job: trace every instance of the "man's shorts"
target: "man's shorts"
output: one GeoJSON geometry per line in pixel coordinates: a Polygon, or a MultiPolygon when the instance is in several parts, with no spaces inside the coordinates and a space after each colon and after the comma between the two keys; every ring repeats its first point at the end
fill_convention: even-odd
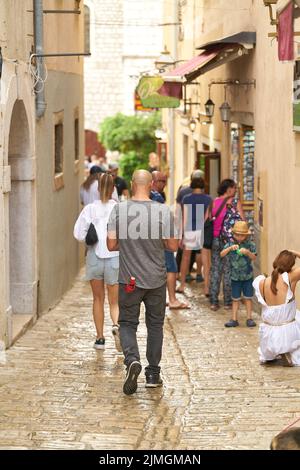
{"type": "Polygon", "coordinates": [[[116,256],[108,258],[98,258],[95,253],[94,249],[88,249],[86,260],[86,271],[85,280],[89,281],[92,280],[104,280],[104,284],[113,285],[118,284],[119,266],[119,256],[116,256]]]}
{"type": "Polygon", "coordinates": [[[232,292],[232,300],[236,300],[236,301],[241,299],[241,295],[243,292],[243,297],[246,299],[252,299],[253,295],[253,288],[252,284],[253,280],[251,277],[251,279],[242,281],[231,280],[232,292]]]}
{"type": "Polygon", "coordinates": [[[165,251],[165,259],[166,269],[167,273],[176,273],[178,272],[177,268],[177,264],[175,258],[174,253],[170,251],[166,250],[165,251]]]}

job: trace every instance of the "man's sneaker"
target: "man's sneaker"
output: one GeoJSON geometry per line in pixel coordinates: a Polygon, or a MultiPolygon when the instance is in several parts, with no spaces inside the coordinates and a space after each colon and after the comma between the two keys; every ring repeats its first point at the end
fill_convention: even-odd
{"type": "Polygon", "coordinates": [[[196,277],[196,282],[199,283],[204,282],[204,279],[202,275],[201,274],[197,274],[196,277]]]}
{"type": "Polygon", "coordinates": [[[155,374],[151,375],[147,375],[146,378],[146,382],[145,387],[148,388],[155,388],[160,387],[163,385],[163,381],[160,376],[159,374],[155,374]]]}
{"type": "Polygon", "coordinates": [[[123,387],[123,391],[126,395],[130,395],[136,392],[137,388],[137,381],[138,377],[141,372],[142,368],[141,364],[137,361],[133,361],[128,367],[127,369],[127,373],[123,387]]]}
{"type": "Polygon", "coordinates": [[[119,327],[118,325],[113,325],[112,329],[112,333],[114,338],[115,344],[115,346],[118,352],[122,352],[122,348],[120,340],[119,327]]]}
{"type": "Polygon", "coordinates": [[[230,320],[226,323],[225,324],[224,326],[227,327],[235,327],[239,326],[239,325],[238,321],[232,319],[230,320]]]}
{"type": "Polygon", "coordinates": [[[246,323],[247,327],[254,327],[256,326],[256,322],[252,319],[247,319],[246,323]]]}
{"type": "Polygon", "coordinates": [[[106,349],[105,348],[105,338],[99,338],[98,340],[97,338],[94,344],[94,348],[100,350],[106,349]]]}

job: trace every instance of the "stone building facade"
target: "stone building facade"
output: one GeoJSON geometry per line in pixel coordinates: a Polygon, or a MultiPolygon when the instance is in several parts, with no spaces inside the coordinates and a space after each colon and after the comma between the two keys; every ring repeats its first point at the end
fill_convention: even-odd
{"type": "Polygon", "coordinates": [[[90,45],[91,57],[85,58],[85,128],[99,133],[99,125],[105,117],[111,116],[119,112],[130,114],[134,114],[134,91],[141,72],[153,69],[154,60],[158,57],[162,48],[162,12],[163,0],[152,0],[116,0],[112,2],[108,0],[85,0],[86,12],[89,18],[90,30],[90,45]]]}
{"type": "MultiPolygon", "coordinates": [[[[3,268],[0,277],[0,341],[6,346],[10,345],[27,323],[35,321],[39,314],[55,304],[72,283],[78,271],[78,246],[72,236],[73,225],[79,209],[80,161],[83,157],[83,60],[78,58],[50,58],[46,61],[47,73],[43,84],[40,80],[38,85],[43,88],[45,109],[37,120],[35,87],[36,75],[35,59],[31,57],[36,41],[34,23],[37,6],[40,10],[44,32],[41,37],[44,53],[83,52],[83,15],[70,15],[66,18],[59,14],[44,14],[42,10],[70,9],[70,1],[51,0],[36,2],[29,0],[13,0],[0,3],[0,44],[3,61],[1,68],[0,95],[0,263],[3,268]]],[[[80,1],[75,0],[72,6],[76,11],[80,6],[80,1]]]]}
{"type": "MultiPolygon", "coordinates": [[[[278,41],[267,35],[276,32],[276,26],[270,24],[269,10],[261,0],[237,0],[233,2],[208,0],[191,0],[170,2],[166,0],[164,4],[164,22],[179,21],[179,27],[171,29],[165,28],[165,42],[174,57],[185,62],[203,53],[207,44],[213,44],[218,49],[225,40],[239,49],[233,61],[230,50],[226,60],[225,53],[219,65],[204,66],[186,87],[186,97],[194,103],[191,107],[186,101],[186,114],[183,105],[174,112],[173,127],[169,125],[173,111],[164,110],[164,126],[168,133],[168,148],[174,151],[168,154],[176,189],[186,176],[202,162],[208,187],[213,195],[221,178],[232,177],[237,180],[240,194],[245,210],[251,212],[252,226],[259,249],[256,271],[270,273],[275,256],[284,248],[299,249],[298,235],[300,228],[300,218],[297,189],[300,176],[300,133],[293,126],[293,87],[295,74],[299,73],[299,52],[295,36],[295,61],[280,62],[278,58],[278,41]],[[218,83],[211,86],[211,98],[215,104],[214,115],[208,125],[204,106],[209,96],[209,86],[213,81],[218,83]],[[231,108],[229,120],[222,122],[219,109],[225,100],[224,81],[229,81],[226,92],[226,100],[231,108]],[[251,43],[245,44],[245,38],[251,36],[251,43]],[[195,126],[190,126],[191,120],[195,126]]],[[[273,16],[290,2],[286,0],[279,0],[273,7],[273,16]]],[[[299,7],[295,14],[294,27],[296,32],[300,32],[299,7]]]]}

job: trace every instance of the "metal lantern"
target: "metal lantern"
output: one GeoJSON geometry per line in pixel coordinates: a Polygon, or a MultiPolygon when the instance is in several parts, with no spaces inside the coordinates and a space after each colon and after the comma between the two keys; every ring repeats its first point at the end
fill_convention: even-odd
{"type": "Polygon", "coordinates": [[[155,67],[160,71],[166,70],[164,69],[171,66],[174,66],[174,60],[171,55],[167,48],[167,47],[165,44],[164,51],[161,52],[161,54],[159,58],[155,60],[155,67]]]}
{"type": "Polygon", "coordinates": [[[215,105],[213,101],[209,98],[207,102],[205,104],[205,112],[206,116],[210,118],[213,117],[214,113],[214,111],[215,105]]]}
{"type": "Polygon", "coordinates": [[[221,116],[221,120],[224,122],[229,122],[230,120],[230,114],[231,108],[228,102],[225,101],[221,106],[219,109],[220,109],[221,116]]]}
{"type": "Polygon", "coordinates": [[[192,118],[189,123],[189,127],[192,133],[193,132],[197,129],[196,128],[197,124],[195,119],[193,118],[192,118]]]}
{"type": "Polygon", "coordinates": [[[221,118],[222,121],[225,122],[229,122],[230,120],[230,114],[231,108],[229,104],[226,100],[226,96],[227,88],[225,85],[224,90],[224,101],[220,108],[221,118]]]}

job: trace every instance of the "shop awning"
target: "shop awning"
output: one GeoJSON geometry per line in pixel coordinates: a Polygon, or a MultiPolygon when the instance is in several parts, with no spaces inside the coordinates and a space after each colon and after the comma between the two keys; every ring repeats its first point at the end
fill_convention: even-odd
{"type": "Polygon", "coordinates": [[[256,32],[241,32],[203,45],[198,48],[203,50],[203,52],[170,71],[166,72],[159,76],[145,76],[141,78],[138,86],[137,91],[142,101],[143,106],[147,107],[164,108],[174,108],[179,106],[182,95],[182,86],[191,82],[201,75],[213,69],[238,58],[248,53],[248,49],[253,48],[256,40],[256,32]]]}
{"type": "Polygon", "coordinates": [[[236,33],[232,35],[224,37],[218,39],[204,44],[196,48],[200,50],[208,50],[222,44],[240,45],[247,49],[251,49],[256,43],[256,32],[242,31],[243,32],[236,33]]]}
{"type": "Polygon", "coordinates": [[[253,48],[253,42],[255,33],[244,33],[245,35],[240,34],[236,35],[206,44],[200,47],[205,51],[174,69],[163,74],[163,78],[165,82],[176,82],[184,84],[191,82],[199,76],[213,69],[238,58],[248,53],[248,49],[253,48]],[[241,40],[246,41],[247,42],[238,42],[241,40]],[[229,42],[229,40],[235,41],[237,42],[229,42]]]}
{"type": "Polygon", "coordinates": [[[163,74],[164,82],[176,82],[183,83],[189,81],[189,77],[199,72],[200,75],[200,69],[206,64],[217,56],[219,52],[219,48],[214,49],[209,52],[205,52],[201,54],[194,57],[183,64],[170,71],[163,74]]]}

